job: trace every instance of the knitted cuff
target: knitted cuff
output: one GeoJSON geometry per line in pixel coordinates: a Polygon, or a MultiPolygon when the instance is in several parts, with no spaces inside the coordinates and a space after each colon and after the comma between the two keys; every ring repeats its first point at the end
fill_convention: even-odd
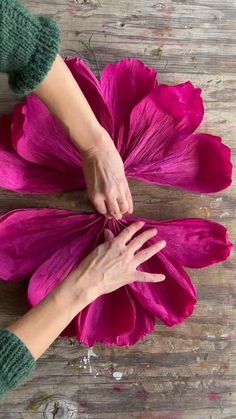
{"type": "Polygon", "coordinates": [[[13,333],[6,329],[0,329],[0,396],[4,394],[9,390],[15,388],[20,381],[25,377],[29,375],[31,371],[35,368],[36,363],[32,355],[28,349],[20,339],[13,333]]]}
{"type": "Polygon", "coordinates": [[[25,95],[33,91],[44,79],[51,68],[59,49],[60,39],[60,31],[56,22],[49,18],[41,17],[37,17],[40,28],[38,32],[36,44],[34,52],[31,57],[30,61],[25,66],[17,71],[9,72],[9,82],[10,86],[15,93],[19,95],[25,95]]]}

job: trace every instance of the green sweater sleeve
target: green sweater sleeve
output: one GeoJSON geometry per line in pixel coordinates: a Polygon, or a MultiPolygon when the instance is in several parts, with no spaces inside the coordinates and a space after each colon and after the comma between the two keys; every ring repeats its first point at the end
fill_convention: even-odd
{"type": "Polygon", "coordinates": [[[23,379],[29,375],[31,371],[35,368],[36,363],[31,353],[20,339],[13,333],[6,329],[0,329],[0,398],[7,392],[11,389],[15,388],[23,379]]]}
{"type": "Polygon", "coordinates": [[[9,73],[9,83],[13,91],[20,95],[24,95],[29,93],[34,90],[43,80],[52,66],[59,48],[60,38],[60,32],[56,22],[49,18],[33,16],[26,7],[17,0],[0,0],[0,72],[9,73]]]}

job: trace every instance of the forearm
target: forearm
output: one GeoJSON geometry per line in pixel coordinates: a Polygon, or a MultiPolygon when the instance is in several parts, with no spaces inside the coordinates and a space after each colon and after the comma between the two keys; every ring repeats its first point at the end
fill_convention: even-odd
{"type": "Polygon", "coordinates": [[[44,102],[47,107],[58,119],[63,125],[78,148],[82,151],[86,151],[97,146],[99,141],[102,140],[104,130],[97,120],[90,106],[77,83],[61,57],[58,54],[51,69],[43,81],[35,91],[36,95],[44,102]]]}
{"type": "Polygon", "coordinates": [[[81,290],[75,290],[70,282],[72,280],[68,279],[50,294],[40,303],[35,307],[30,310],[18,320],[8,327],[8,329],[21,339],[33,356],[36,361],[53,342],[71,321],[87,304],[85,293],[81,290]]]}

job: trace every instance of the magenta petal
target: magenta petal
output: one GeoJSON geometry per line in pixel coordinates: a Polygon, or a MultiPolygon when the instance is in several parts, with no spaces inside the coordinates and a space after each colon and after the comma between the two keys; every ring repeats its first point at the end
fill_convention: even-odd
{"type": "Polygon", "coordinates": [[[14,107],[12,134],[12,140],[18,154],[24,159],[35,164],[45,166],[67,175],[70,174],[77,178],[77,184],[80,188],[84,186],[84,181],[79,152],[73,144],[69,136],[61,125],[40,100],[33,94],[27,97],[25,104],[18,105],[14,107]]]}
{"type": "Polygon", "coordinates": [[[155,70],[148,67],[141,61],[129,58],[121,60],[117,63],[107,65],[102,72],[100,84],[103,96],[114,119],[114,130],[113,139],[119,151],[121,151],[123,146],[122,136],[124,136],[128,127],[130,113],[135,106],[148,94],[149,94],[156,85],[156,78],[157,74],[155,70]]]}
{"type": "MultiPolygon", "coordinates": [[[[102,229],[103,223],[102,217],[95,214],[91,215],[87,215],[72,213],[64,210],[65,216],[71,214],[67,221],[67,237],[65,234],[61,236],[59,241],[61,245],[57,250],[54,243],[53,243],[55,251],[51,253],[50,257],[41,264],[32,277],[30,281],[28,292],[28,297],[31,304],[34,305],[38,304],[43,298],[66,278],[72,270],[74,270],[85,257],[97,246],[100,241],[100,236],[104,234],[102,229]]],[[[58,242],[58,232],[54,225],[52,228],[54,235],[54,240],[58,242]]],[[[62,222],[64,221],[62,213],[62,222]]]]}
{"type": "Polygon", "coordinates": [[[78,177],[67,174],[63,174],[60,172],[44,167],[40,167],[25,160],[18,155],[11,144],[11,132],[12,116],[0,116],[0,186],[12,190],[23,193],[31,192],[32,193],[38,193],[57,192],[67,190],[71,190],[79,187],[81,183],[78,177]]]}
{"type": "Polygon", "coordinates": [[[216,192],[229,186],[231,182],[232,168],[230,160],[230,149],[222,143],[220,138],[206,134],[190,135],[201,121],[203,114],[203,107],[199,89],[194,88],[189,82],[181,85],[172,87],[164,86],[158,86],[133,109],[130,118],[129,135],[124,139],[123,156],[127,176],[149,182],[179,187],[194,192],[216,192]]]}
{"type": "MultiPolygon", "coordinates": [[[[65,130],[55,117],[49,112],[44,104],[34,95],[29,95],[24,105],[15,105],[12,135],[12,140],[16,149],[18,154],[23,158],[34,163],[56,169],[56,170],[65,174],[73,174],[77,180],[76,187],[85,187],[85,182],[81,165],[80,153],[65,130]]],[[[112,118],[102,96],[100,85],[93,74],[82,60],[75,59],[65,61],[90,104],[101,124],[112,134],[113,129],[112,122],[112,118]]],[[[76,182],[72,182],[71,190],[76,182]]]]}
{"type": "Polygon", "coordinates": [[[201,96],[201,89],[195,87],[190,81],[174,86],[161,85],[157,87],[158,95],[158,104],[159,108],[163,110],[167,114],[173,117],[177,124],[176,129],[184,136],[191,135],[200,124],[203,118],[204,112],[203,102],[201,96]]]}
{"type": "Polygon", "coordinates": [[[95,223],[99,220],[99,216],[95,214],[91,215],[80,215],[71,211],[48,209],[26,209],[13,211],[0,217],[0,277],[4,280],[13,280],[18,278],[22,278],[32,273],[47,259],[58,250],[64,246],[70,243],[76,238],[83,234],[85,226],[89,228],[90,224],[95,223]]]}
{"type": "MultiPolygon", "coordinates": [[[[135,300],[136,312],[135,323],[133,328],[130,332],[128,336],[128,339],[120,338],[120,342],[119,344],[123,346],[126,345],[132,345],[142,339],[148,334],[152,333],[155,328],[156,322],[155,316],[147,310],[139,302],[133,294],[133,296],[135,300]]],[[[132,292],[131,288],[130,291],[132,292]]]]}
{"type": "MultiPolygon", "coordinates": [[[[192,192],[199,192],[203,193],[216,192],[226,188],[231,184],[232,166],[230,160],[230,149],[222,143],[220,138],[205,134],[196,134],[177,142],[170,152],[162,161],[156,172],[158,179],[158,183],[179,187],[192,192]]],[[[155,172],[153,171],[149,179],[153,181],[155,177],[155,172]]]]}
{"type": "Polygon", "coordinates": [[[130,292],[128,287],[123,287],[111,293],[102,295],[81,312],[78,317],[78,330],[77,332],[78,340],[87,345],[92,346],[97,342],[102,342],[108,345],[126,345],[130,344],[129,335],[134,326],[136,317],[136,309],[135,302],[130,292]]]}
{"type": "Polygon", "coordinates": [[[153,161],[140,157],[136,159],[137,166],[135,162],[132,167],[126,170],[128,176],[149,182],[178,187],[193,192],[199,192],[203,193],[216,192],[227,188],[231,183],[232,169],[232,165],[230,161],[230,149],[222,143],[220,138],[207,134],[196,134],[184,139],[172,140],[172,145],[167,142],[161,146],[162,152],[162,157],[159,161],[159,157],[158,150],[156,157],[153,161]],[[137,161],[142,158],[145,163],[137,161]]]}
{"type": "Polygon", "coordinates": [[[222,225],[208,220],[190,218],[188,219],[182,219],[159,222],[155,223],[158,230],[158,239],[163,238],[167,243],[164,253],[169,255],[181,265],[191,268],[202,268],[217,263],[221,262],[229,257],[232,246],[229,240],[226,228],[222,225]]]}
{"type": "Polygon", "coordinates": [[[178,324],[192,314],[196,301],[196,290],[186,272],[172,259],[162,252],[155,256],[145,263],[141,265],[140,269],[147,272],[151,272],[155,273],[159,272],[165,274],[166,278],[164,281],[157,283],[142,283],[136,282],[130,285],[131,288],[139,302],[152,314],[156,316],[163,321],[166,325],[171,326],[178,324]]]}
{"type": "Polygon", "coordinates": [[[66,59],[65,61],[72,74],[86,98],[92,109],[96,117],[102,126],[108,131],[111,136],[113,136],[113,120],[111,115],[102,95],[102,90],[99,82],[93,73],[83,60],[78,58],[73,58],[71,59],[66,59]]]}
{"type": "Polygon", "coordinates": [[[204,110],[202,100],[200,95],[201,90],[195,87],[189,82],[175,86],[171,86],[159,85],[137,105],[132,111],[130,117],[130,124],[128,136],[123,139],[124,152],[123,156],[127,170],[131,165],[131,170],[137,167],[141,170],[155,170],[155,164],[162,161],[175,146],[176,141],[180,138],[184,138],[193,132],[200,123],[203,117],[204,110]]]}
{"type": "Polygon", "coordinates": [[[12,119],[12,115],[8,114],[10,115],[1,115],[0,118],[0,151],[7,151],[12,152],[15,150],[14,149],[11,142],[11,129],[12,119]]]}
{"type": "Polygon", "coordinates": [[[49,257],[44,263],[40,265],[33,275],[30,281],[28,291],[28,297],[29,301],[33,306],[38,304],[42,300],[68,276],[70,272],[76,268],[83,257],[84,249],[81,245],[81,238],[77,238],[72,241],[64,246],[63,246],[49,257]]]}

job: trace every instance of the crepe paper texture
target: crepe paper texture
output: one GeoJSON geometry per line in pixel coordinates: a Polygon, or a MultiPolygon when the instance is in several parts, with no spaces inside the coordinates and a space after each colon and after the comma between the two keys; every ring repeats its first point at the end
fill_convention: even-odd
{"type": "MultiPolygon", "coordinates": [[[[189,82],[174,86],[158,85],[156,72],[137,59],[125,59],[115,64],[108,64],[103,71],[99,82],[83,60],[75,58],[65,61],[87,99],[99,122],[109,132],[123,160],[127,177],[162,185],[168,185],[194,192],[206,193],[219,191],[230,185],[232,170],[229,148],[223,144],[220,138],[212,135],[194,132],[201,122],[204,112],[200,89],[196,88],[189,82]]],[[[156,227],[159,234],[145,245],[151,244],[160,239],[166,240],[168,246],[138,268],[151,273],[163,273],[166,277],[165,281],[158,283],[148,283],[134,282],[115,291],[101,296],[83,310],[63,332],[68,336],[77,336],[78,341],[92,347],[97,341],[110,345],[131,345],[153,330],[156,316],[168,326],[176,325],[190,316],[196,303],[196,290],[184,268],[201,268],[223,261],[229,256],[231,247],[226,230],[222,225],[203,219],[185,219],[165,221],[155,221],[145,219],[145,228],[156,227]]],[[[84,257],[103,241],[104,228],[108,227],[116,235],[132,222],[142,218],[125,217],[120,221],[109,220],[98,214],[91,215],[56,209],[26,209],[14,211],[1,217],[0,222],[0,278],[7,281],[14,281],[31,277],[28,290],[28,301],[33,305],[38,303],[76,268],[84,257]]],[[[24,103],[15,106],[13,114],[0,117],[0,186],[20,192],[48,193],[83,188],[85,184],[79,153],[64,129],[36,96],[30,95],[24,103]]]]}
{"type": "MultiPolygon", "coordinates": [[[[108,64],[102,72],[100,82],[84,62],[77,57],[65,61],[88,101],[98,120],[111,136],[123,160],[127,177],[162,185],[168,185],[194,192],[206,193],[219,191],[230,185],[231,181],[232,166],[230,162],[230,149],[222,143],[221,138],[208,134],[194,132],[203,119],[204,111],[201,95],[201,89],[195,87],[189,82],[173,86],[158,84],[156,71],[137,59],[124,59],[115,64],[108,64]]],[[[0,118],[0,186],[20,192],[44,193],[71,190],[85,187],[79,152],[73,144],[65,130],[35,95],[29,95],[24,103],[15,106],[13,116],[4,116],[0,118]]]]}
{"type": "Polygon", "coordinates": [[[148,261],[140,265],[139,269],[144,271],[163,274],[167,277],[163,282],[155,283],[134,282],[115,291],[101,296],[84,309],[62,333],[67,336],[77,336],[78,341],[92,347],[97,342],[102,342],[108,345],[132,345],[154,329],[156,317],[169,326],[177,325],[192,314],[196,301],[196,290],[188,274],[184,271],[183,267],[193,268],[203,268],[222,261],[228,257],[232,246],[227,237],[227,231],[223,226],[215,222],[196,218],[164,221],[155,221],[131,216],[125,217],[120,221],[110,220],[98,214],[83,214],[66,210],[50,209],[26,209],[13,211],[0,218],[0,277],[7,281],[16,281],[31,276],[28,289],[28,299],[31,305],[36,305],[52,290],[66,278],[70,272],[76,268],[84,257],[104,240],[103,233],[106,226],[116,235],[131,223],[140,220],[146,221],[143,229],[154,227],[158,230],[157,236],[148,241],[146,246],[162,239],[166,240],[167,246],[148,261]]]}

